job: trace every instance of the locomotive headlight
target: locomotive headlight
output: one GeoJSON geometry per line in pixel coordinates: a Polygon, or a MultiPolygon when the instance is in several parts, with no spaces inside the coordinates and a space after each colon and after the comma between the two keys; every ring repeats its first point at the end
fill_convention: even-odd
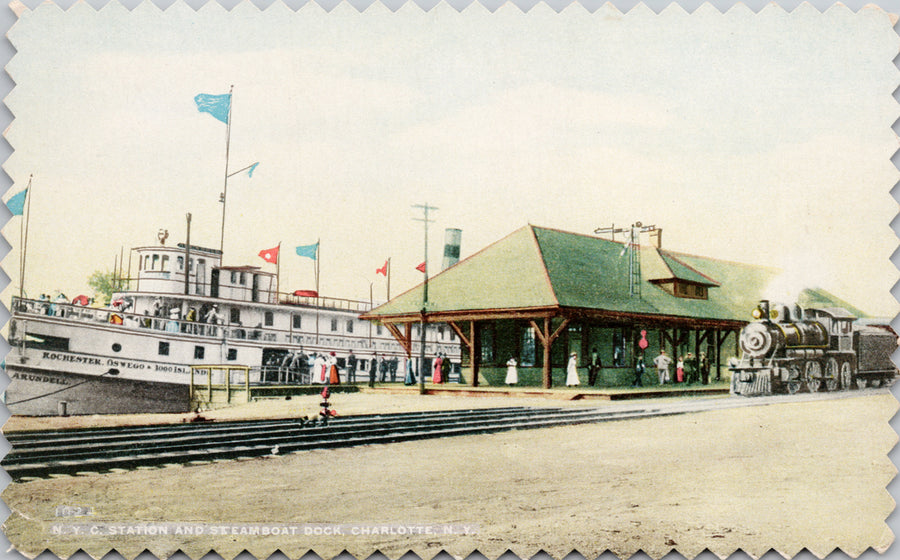
{"type": "Polygon", "coordinates": [[[779,318],[779,311],[776,309],[774,309],[770,311],[770,318],[774,320],[779,318]]]}
{"type": "Polygon", "coordinates": [[[751,314],[754,319],[759,319],[762,317],[762,313],[761,309],[757,307],[753,310],[751,314]]]}

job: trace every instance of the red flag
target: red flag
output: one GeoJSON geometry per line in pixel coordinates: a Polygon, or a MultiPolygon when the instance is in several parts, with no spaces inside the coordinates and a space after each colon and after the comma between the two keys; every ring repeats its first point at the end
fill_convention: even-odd
{"type": "Polygon", "coordinates": [[[376,269],[376,274],[382,274],[383,276],[387,276],[388,261],[386,260],[383,266],[383,267],[376,269]]]}
{"type": "Polygon", "coordinates": [[[426,262],[423,261],[421,264],[416,267],[416,270],[421,271],[419,272],[425,273],[426,271],[426,262]]]}
{"type": "Polygon", "coordinates": [[[279,251],[279,247],[275,247],[275,248],[263,250],[257,254],[266,261],[270,263],[277,264],[279,251]]]}
{"type": "Polygon", "coordinates": [[[297,290],[293,292],[293,296],[304,297],[318,297],[317,291],[313,290],[297,290]]]}

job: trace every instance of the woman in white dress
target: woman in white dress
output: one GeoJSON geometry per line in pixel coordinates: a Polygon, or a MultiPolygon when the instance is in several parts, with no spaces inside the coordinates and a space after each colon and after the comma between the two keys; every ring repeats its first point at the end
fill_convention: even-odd
{"type": "Polygon", "coordinates": [[[579,379],[577,369],[577,353],[572,351],[567,365],[567,369],[566,386],[579,386],[579,379]]]}
{"type": "Polygon", "coordinates": [[[326,360],[323,354],[318,354],[314,362],[314,370],[313,383],[320,384],[325,384],[327,381],[326,371],[327,367],[326,364],[326,360]]]}
{"type": "Polygon", "coordinates": [[[510,357],[510,359],[506,362],[507,368],[507,372],[505,380],[505,384],[509,386],[516,385],[518,381],[517,368],[517,362],[514,357],[510,357]]]}

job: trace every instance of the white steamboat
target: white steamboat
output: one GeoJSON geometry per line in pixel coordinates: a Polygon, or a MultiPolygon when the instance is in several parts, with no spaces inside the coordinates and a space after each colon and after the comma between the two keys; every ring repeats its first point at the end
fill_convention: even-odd
{"type": "MultiPolygon", "coordinates": [[[[385,357],[388,380],[403,381],[406,352],[384,327],[357,318],[372,307],[373,302],[277,292],[275,275],[252,266],[222,266],[220,250],[177,244],[135,248],[140,270],[127,289],[113,295],[114,305],[105,309],[42,299],[13,298],[9,328],[10,351],[5,362],[11,380],[4,397],[12,415],[86,414],[188,411],[190,404],[191,366],[238,365],[249,367],[248,384],[267,387],[310,383],[314,354],[336,354],[342,382],[352,381],[347,360],[352,350],[357,360],[355,382],[367,382],[372,361],[376,355],[385,357]]],[[[426,333],[426,356],[444,353],[458,368],[461,347],[450,329],[429,323],[426,333]]],[[[414,361],[421,351],[416,337],[411,353],[414,361]]],[[[195,373],[194,385],[204,385],[208,379],[195,373]]],[[[430,359],[423,368],[428,376],[430,359]]]]}

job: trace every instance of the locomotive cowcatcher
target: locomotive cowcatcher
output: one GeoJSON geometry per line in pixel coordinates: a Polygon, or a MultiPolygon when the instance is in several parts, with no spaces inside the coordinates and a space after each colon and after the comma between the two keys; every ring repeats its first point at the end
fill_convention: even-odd
{"type": "Polygon", "coordinates": [[[802,389],[810,392],[846,390],[891,383],[898,372],[891,360],[891,355],[897,348],[897,335],[888,325],[865,325],[843,308],[808,308],[802,311],[799,306],[771,305],[764,299],[753,311],[754,321],[745,326],[740,335],[741,360],[732,367],[731,393],[746,396],[768,395],[775,393],[796,393],[802,389]]]}

